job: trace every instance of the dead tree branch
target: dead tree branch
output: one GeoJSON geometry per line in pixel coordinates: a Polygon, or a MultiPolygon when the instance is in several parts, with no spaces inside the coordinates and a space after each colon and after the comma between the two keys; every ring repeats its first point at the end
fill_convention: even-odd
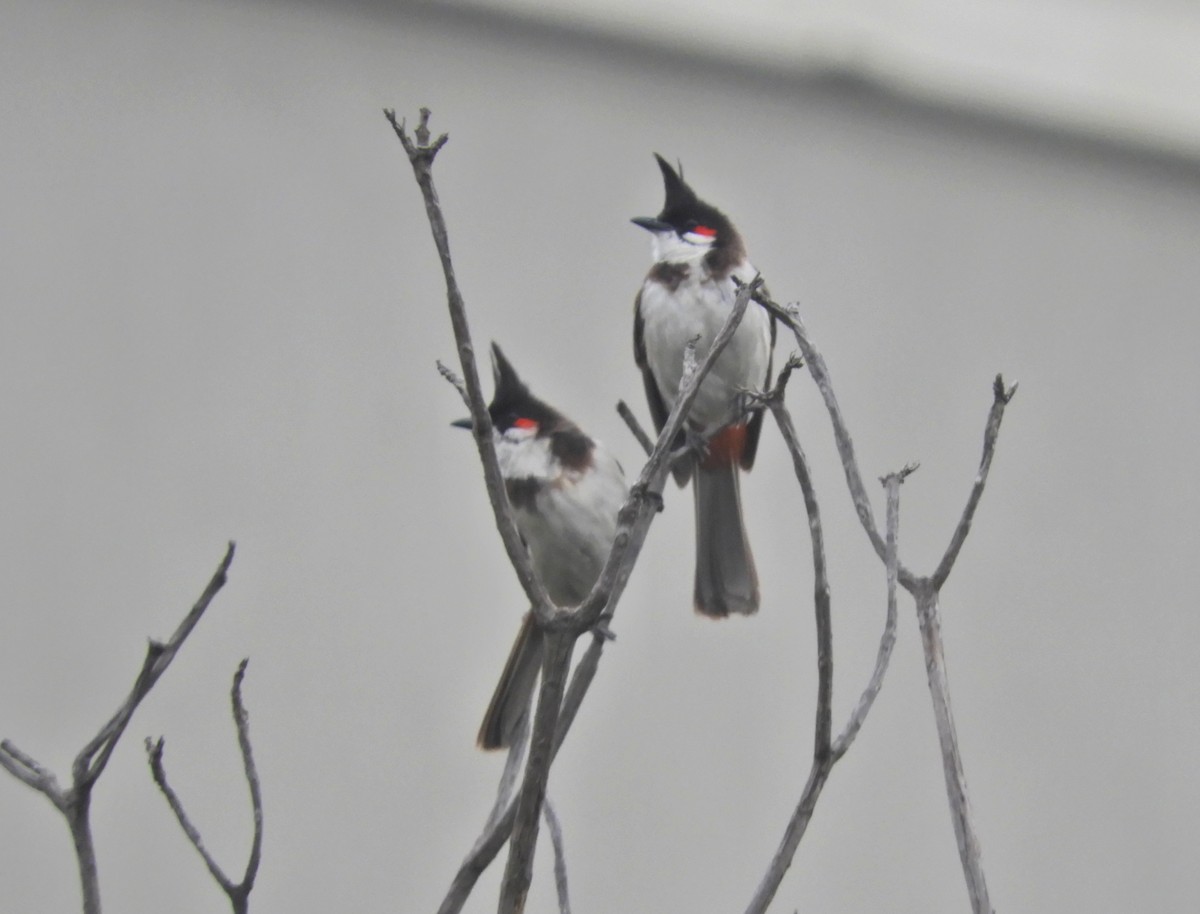
{"type": "Polygon", "coordinates": [[[521,911],[528,889],[546,776],[561,736],[556,735],[571,645],[578,636],[614,611],[658,508],[669,465],[671,443],[683,424],[700,384],[735,331],[761,282],[758,277],[740,289],[728,320],[698,364],[690,346],[678,396],[651,455],[618,516],[618,528],[608,560],[589,596],[576,608],[558,608],[550,602],[534,572],[511,515],[492,441],[492,428],[482,396],[464,304],[454,274],[445,222],[433,183],[431,167],[434,157],[447,140],[445,134],[432,144],[428,143],[428,109],[423,109],[414,141],[390,109],[384,112],[408,156],[422,195],[445,277],[449,308],[470,403],[476,440],[493,509],[510,558],[531,601],[538,624],[547,634],[542,678],[525,777],[517,804],[508,862],[502,886],[500,911],[521,911]]]}
{"type": "MultiPolygon", "coordinates": [[[[481,834],[460,866],[437,914],[459,914],[478,878],[492,862],[510,835],[515,817],[514,790],[516,777],[524,761],[528,728],[528,716],[523,727],[514,738],[501,780],[497,801],[481,834]]],[[[600,628],[593,628],[593,641],[574,669],[559,717],[554,749],[557,754],[596,672],[604,645],[609,638],[600,628]]]]}
{"type": "Polygon", "coordinates": [[[432,177],[432,165],[437,154],[449,139],[445,133],[430,144],[428,127],[430,110],[422,107],[414,138],[409,137],[404,121],[397,121],[394,110],[385,109],[384,113],[407,155],[423,197],[433,238],[443,269],[449,313],[458,351],[476,445],[483,466],[485,481],[495,520],[511,564],[538,618],[546,620],[553,612],[553,605],[533,570],[529,555],[521,539],[507,499],[493,443],[493,431],[476,364],[466,309],[456,277],[450,252],[448,232],[432,177]]]}
{"type": "Polygon", "coordinates": [[[145,745],[153,779],[166,799],[184,833],[202,858],[214,879],[229,898],[234,914],[247,914],[249,895],[253,888],[261,856],[263,816],[260,785],[249,739],[248,719],[241,693],[241,688],[248,660],[243,659],[235,673],[231,695],[232,710],[251,799],[254,827],[251,851],[241,882],[234,883],[223,871],[204,845],[199,832],[189,819],[177,795],[167,782],[163,759],[165,740],[161,736],[156,742],[147,737],[145,745]]]}
{"type": "Polygon", "coordinates": [[[983,449],[979,468],[962,515],[944,555],[929,580],[934,590],[940,590],[947,579],[965,541],[986,484],[997,442],[999,430],[1005,409],[1015,395],[1018,384],[1013,384],[1011,388],[1005,388],[1002,376],[998,374],[993,383],[993,403],[986,422],[983,449]]]}
{"type": "Polygon", "coordinates": [[[833,755],[835,761],[841,758],[855,739],[881,688],[895,642],[897,621],[897,603],[899,503],[899,485],[920,466],[915,463],[910,463],[896,473],[889,474],[880,480],[887,492],[886,540],[887,607],[885,625],[877,653],[876,663],[870,679],[843,730],[833,743],[833,755]]]}
{"type": "MultiPolygon", "coordinates": [[[[726,325],[700,361],[692,346],[686,355],[680,392],[657,440],[652,442],[627,407],[619,411],[650,456],[620,513],[612,551],[589,596],[577,607],[554,607],[537,578],[516,528],[494,452],[492,427],[482,395],[464,304],[454,274],[445,222],[432,180],[432,162],[448,137],[430,142],[428,109],[423,109],[413,140],[392,111],[384,111],[408,156],[422,195],[445,277],[448,304],[462,368],[462,380],[439,363],[439,369],[462,394],[471,411],[477,444],[498,529],[545,638],[541,685],[522,785],[514,801],[503,788],[482,835],[459,871],[440,910],[444,914],[460,910],[478,876],[511,837],[500,902],[501,914],[523,911],[550,766],[596,670],[604,640],[599,632],[567,687],[567,674],[574,640],[611,617],[658,508],[671,457],[670,446],[681,427],[701,381],[738,325],[751,299],[772,311],[792,332],[829,413],[843,470],[857,515],[888,575],[888,610],[873,672],[839,737],[832,737],[832,643],[830,601],[819,512],[807,464],[782,398],[787,379],[800,362],[789,361],[774,392],[764,396],[789,447],[804,496],[812,540],[818,661],[818,689],[813,760],[806,786],[777,853],[748,911],[763,911],[772,898],[802,836],[830,770],[852,745],[881,687],[895,642],[897,584],[916,597],[956,832],[975,914],[990,912],[951,716],[938,628],[937,597],[961,549],[982,496],[1004,410],[1015,391],[996,378],[995,399],[985,434],[984,455],[969,499],[941,563],[929,578],[916,575],[897,558],[898,487],[914,465],[882,479],[888,495],[886,537],[880,534],[825,362],[811,341],[795,307],[782,308],[763,295],[759,278],[741,289],[726,325]]],[[[512,781],[520,757],[510,754],[507,778],[512,781]]]]}
{"type": "Polygon", "coordinates": [[[973,826],[964,770],[952,713],[941,637],[937,590],[931,587],[918,592],[917,611],[926,663],[928,680],[935,716],[943,762],[943,767],[954,830],[973,911],[977,914],[992,914],[978,837],[973,826]]]}
{"type": "Polygon", "coordinates": [[[759,292],[755,300],[770,311],[791,330],[823,398],[833,426],[835,440],[853,502],[862,525],[881,560],[893,567],[896,579],[915,599],[943,762],[949,804],[967,887],[974,914],[991,914],[979,842],[971,820],[963,766],[952,716],[940,631],[939,596],[966,539],[988,477],[1005,409],[1015,394],[1017,386],[1007,387],[999,374],[993,382],[993,401],[985,427],[983,452],[979,468],[962,515],[945,552],[934,573],[926,577],[915,575],[893,556],[889,558],[889,546],[879,534],[856,460],[849,432],[835,396],[827,365],[811,340],[795,306],[782,307],[759,292]]]}
{"type": "Polygon", "coordinates": [[[543,814],[551,837],[554,854],[554,866],[556,889],[560,914],[570,914],[570,909],[564,841],[561,824],[548,796],[543,805],[543,814]]]}
{"type": "Polygon", "coordinates": [[[817,635],[818,669],[818,686],[813,758],[806,783],[776,852],[747,909],[747,914],[763,914],[773,899],[808,827],[817,802],[833,766],[847,751],[869,711],[887,668],[895,633],[895,597],[896,531],[898,527],[898,485],[912,471],[908,468],[885,479],[889,495],[888,551],[889,587],[888,613],[875,669],[859,703],[836,743],[831,741],[833,657],[830,589],[827,572],[822,521],[809,466],[784,400],[784,392],[793,370],[802,364],[794,356],[783,366],[775,389],[762,398],[774,417],[793,460],[793,467],[803,495],[809,524],[814,574],[814,605],[817,635]]]}
{"type": "Polygon", "coordinates": [[[0,741],[0,765],[24,783],[45,795],[66,818],[76,852],[80,876],[84,914],[100,914],[101,908],[95,851],[90,822],[90,802],[94,785],[104,770],[120,738],[137,708],[162,675],[226,581],[236,546],[230,541],[224,557],[199,598],[166,643],[150,640],[143,663],[129,694],[113,716],[83,748],[72,763],[72,785],[66,789],[60,787],[55,776],[8,740],[0,741]]]}

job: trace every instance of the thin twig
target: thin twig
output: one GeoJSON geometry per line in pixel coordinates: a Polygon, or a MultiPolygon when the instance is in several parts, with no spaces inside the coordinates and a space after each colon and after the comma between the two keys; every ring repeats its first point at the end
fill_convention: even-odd
{"type": "MultiPolygon", "coordinates": [[[[459,914],[479,877],[491,863],[509,838],[516,812],[511,786],[506,793],[505,782],[519,771],[524,759],[529,722],[527,715],[510,749],[496,803],[483,831],[458,869],[447,893],[438,909],[438,914],[459,914]]],[[[573,672],[559,717],[554,748],[555,756],[563,742],[596,671],[606,638],[598,631],[594,630],[594,639],[573,672]]]]}
{"type": "Polygon", "coordinates": [[[0,745],[0,765],[28,786],[44,794],[61,810],[60,800],[64,795],[54,774],[42,766],[34,759],[23,752],[9,740],[4,740],[0,745]]]}
{"type": "Polygon", "coordinates": [[[576,635],[570,632],[548,632],[544,637],[541,679],[524,779],[516,804],[516,813],[509,845],[509,853],[501,886],[499,912],[523,912],[530,884],[539,822],[554,751],[554,739],[566,684],[566,676],[576,635]]]}
{"type": "Polygon", "coordinates": [[[453,385],[469,410],[471,403],[470,396],[465,385],[459,376],[439,359],[436,362],[436,366],[439,372],[446,381],[453,385]]]}
{"type": "Polygon", "coordinates": [[[78,755],[73,765],[73,771],[77,783],[93,783],[103,771],[119,739],[137,707],[172,661],[177,651],[199,621],[215,596],[225,584],[228,569],[232,561],[235,549],[234,543],[230,542],[226,554],[200,597],[165,644],[153,641],[148,645],[146,658],[129,696],[113,717],[97,735],[78,755]]]}
{"type": "MultiPolygon", "coordinates": [[[[831,718],[833,665],[830,590],[821,518],[810,470],[789,412],[784,404],[780,387],[780,395],[769,398],[768,403],[793,460],[794,472],[802,490],[809,525],[814,575],[814,605],[817,634],[818,662],[818,689],[814,759],[824,759],[831,751],[831,718]]],[[[786,376],[781,376],[781,381],[786,385],[786,376]]]]}
{"type": "Polygon", "coordinates": [[[60,787],[55,776],[8,740],[0,741],[0,765],[24,783],[45,795],[65,817],[71,833],[79,870],[84,914],[100,914],[101,909],[95,851],[90,824],[90,803],[92,789],[105,768],[116,745],[138,706],[159,679],[226,581],[236,546],[231,541],[224,556],[201,595],[167,642],[150,641],[143,663],[129,694],[113,716],[76,756],[72,766],[72,785],[66,789],[60,787]]]}
{"type": "Polygon", "coordinates": [[[242,698],[241,689],[248,661],[246,657],[240,663],[234,679],[231,695],[231,702],[245,774],[250,795],[254,828],[251,849],[241,884],[241,890],[246,898],[253,889],[261,859],[263,832],[263,812],[260,782],[253,756],[249,735],[248,715],[242,698]]]}
{"type": "Polygon", "coordinates": [[[1004,412],[1016,391],[1016,384],[1007,389],[1000,374],[993,383],[993,402],[986,425],[980,467],[966,505],[943,558],[932,576],[919,578],[889,553],[889,545],[880,537],[854,455],[852,442],[833,390],[827,366],[806,331],[795,306],[783,308],[759,292],[755,299],[792,330],[811,373],[821,392],[833,424],[835,440],[842,462],[846,481],[862,525],[876,551],[900,583],[916,599],[931,692],[942,751],[949,803],[968,890],[975,914],[991,914],[979,844],[971,822],[960,751],[950,710],[949,691],[942,654],[938,605],[939,590],[948,577],[968,533],[986,483],[1004,412]]]}
{"type": "Polygon", "coordinates": [[[1005,409],[1016,393],[1017,385],[1013,384],[1011,388],[1005,388],[1002,376],[998,373],[993,384],[993,403],[986,423],[983,448],[980,465],[970,494],[961,518],[952,536],[951,541],[942,559],[929,580],[935,589],[940,589],[947,579],[968,534],[985,486],[997,443],[999,429],[1005,409]]]}
{"type": "Polygon", "coordinates": [[[167,781],[163,761],[165,739],[161,736],[156,742],[147,736],[144,743],[153,779],[166,799],[180,826],[190,842],[202,858],[214,879],[228,896],[233,887],[233,883],[225,874],[215,859],[205,847],[201,836],[187,815],[177,795],[167,781]]]}
{"type": "Polygon", "coordinates": [[[604,629],[597,627],[592,632],[593,638],[591,643],[575,666],[570,683],[564,697],[555,740],[555,753],[561,746],[562,742],[571,726],[596,673],[605,643],[614,637],[604,629]]]}
{"type": "MultiPolygon", "coordinates": [[[[873,509],[855,458],[853,442],[836,397],[827,365],[819,351],[811,340],[795,305],[781,306],[760,292],[755,297],[755,301],[773,313],[777,319],[792,331],[807,367],[822,396],[832,423],[836,446],[841,460],[845,477],[857,515],[879,558],[885,561],[886,545],[875,524],[873,509]]],[[[898,567],[898,578],[902,586],[911,591],[917,578],[900,563],[898,567]]]]}
{"type": "Polygon", "coordinates": [[[855,739],[881,688],[890,660],[896,638],[897,614],[897,581],[898,553],[897,544],[899,521],[899,487],[907,476],[917,469],[918,464],[910,463],[896,473],[889,474],[881,480],[887,494],[886,543],[886,562],[887,602],[885,625],[878,649],[876,661],[871,677],[842,731],[834,741],[833,752],[835,761],[843,756],[855,739]]]}
{"type": "Polygon", "coordinates": [[[831,735],[832,680],[833,672],[831,606],[823,532],[819,508],[807,460],[783,400],[783,393],[794,365],[790,359],[782,371],[774,391],[765,397],[792,457],[795,474],[802,489],[809,525],[814,575],[814,606],[817,634],[818,669],[818,690],[813,757],[807,782],[778,847],[746,910],[747,914],[763,914],[774,897],[805,833],[819,797],[832,766],[831,735]]]}
{"type": "MultiPolygon", "coordinates": [[[[527,751],[530,728],[530,715],[527,711],[519,720],[511,741],[505,763],[497,789],[497,796],[486,822],[479,842],[490,832],[509,811],[514,802],[527,751]]],[[[476,852],[477,848],[473,848],[472,853],[476,852]]]]}
{"type": "Polygon", "coordinates": [[[483,468],[486,487],[496,523],[510,561],[538,619],[543,622],[555,614],[556,610],[533,570],[531,559],[518,531],[507,497],[494,446],[492,424],[487,409],[476,364],[465,304],[458,285],[450,253],[448,231],[432,178],[432,165],[435,157],[448,140],[446,133],[430,144],[428,126],[430,110],[422,107],[414,142],[409,136],[403,121],[397,121],[394,110],[385,109],[384,114],[406,152],[425,203],[427,216],[443,270],[449,314],[455,337],[471,414],[474,436],[483,468]]]}
{"type": "Polygon", "coordinates": [[[548,796],[543,803],[543,813],[551,838],[554,855],[554,867],[556,890],[560,914],[570,914],[571,910],[569,899],[564,840],[560,821],[548,796]]]}
{"type": "Polygon", "coordinates": [[[929,582],[917,592],[917,608],[930,690],[937,726],[952,820],[970,900],[974,914],[993,914],[983,869],[981,848],[973,826],[964,770],[951,708],[942,642],[937,590],[929,582]]]}
{"type": "Polygon", "coordinates": [[[618,413],[626,423],[632,433],[648,457],[653,453],[654,443],[631,409],[624,400],[619,400],[617,406],[618,413]]]}
{"type": "Polygon", "coordinates": [[[261,857],[263,816],[260,785],[250,743],[247,714],[241,693],[241,689],[248,661],[243,658],[234,676],[231,697],[232,711],[251,799],[254,828],[251,850],[242,880],[236,884],[228,877],[205,847],[198,830],[189,819],[176,793],[168,784],[163,759],[165,740],[161,737],[156,741],[144,740],[153,779],[166,799],[180,826],[189,840],[200,855],[214,879],[229,898],[234,914],[244,914],[248,909],[248,897],[253,888],[261,857]]]}

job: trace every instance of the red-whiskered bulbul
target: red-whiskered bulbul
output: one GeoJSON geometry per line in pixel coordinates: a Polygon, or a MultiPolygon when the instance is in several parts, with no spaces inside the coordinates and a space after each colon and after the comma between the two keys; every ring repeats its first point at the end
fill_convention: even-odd
{"type": "MultiPolygon", "coordinates": [[[[616,534],[618,513],[628,493],[621,466],[602,444],[588,436],[566,417],[534,396],[521,380],[499,347],[492,343],[495,390],[489,408],[499,466],[519,531],[528,548],[534,569],[550,597],[559,606],[576,606],[588,596],[604,565],[616,534]]],[[[510,746],[520,720],[529,708],[542,657],[542,634],[527,611],[478,733],[478,745],[485,750],[510,746]]],[[[471,419],[455,421],[455,426],[471,428],[471,419]]]]}
{"type": "MultiPolygon", "coordinates": [[[[759,604],[758,579],[742,517],[739,489],[739,470],[752,468],[763,417],[762,410],[747,413],[745,392],[764,390],[770,381],[775,325],[767,311],[752,302],[737,330],[702,383],[687,418],[687,437],[695,452],[675,463],[675,480],[682,486],[694,477],[696,528],[695,610],[710,617],[755,613],[759,604]]],[[[631,221],[652,233],[654,261],[635,302],[634,347],[636,363],[642,372],[652,418],[660,432],[679,392],[686,347],[695,338],[697,355],[701,359],[729,315],[740,284],[756,277],[741,237],[725,214],[700,199],[669,163],[656,154],[665,185],[665,204],[658,217],[638,217],[631,221]]]]}

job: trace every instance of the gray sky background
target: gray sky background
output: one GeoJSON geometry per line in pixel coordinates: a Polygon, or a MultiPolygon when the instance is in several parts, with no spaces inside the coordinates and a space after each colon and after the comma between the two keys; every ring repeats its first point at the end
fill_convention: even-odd
{"type": "MultiPolygon", "coordinates": [[[[0,733],[66,778],[73,757],[127,693],[150,637],[166,637],[201,590],[231,538],[239,543],[230,583],[138,714],[97,790],[92,814],[108,911],[215,911],[225,904],[150,781],[140,739],[165,734],[167,768],[214,854],[235,872],[244,862],[251,826],[226,697],[238,660],[251,657],[245,690],[266,802],[266,850],[252,905],[258,911],[420,911],[434,909],[485,817],[502,760],[475,751],[472,738],[525,606],[495,535],[469,437],[447,427],[463,408],[433,363],[455,358],[437,263],[412,173],[379,109],[432,107],[435,127],[452,134],[435,170],[477,342],[499,341],[534,389],[612,446],[633,474],[640,454],[612,407],[622,397],[645,413],[631,351],[632,299],[649,260],[647,238],[627,221],[662,204],[653,151],[682,159],[696,190],[732,214],[777,297],[797,301],[828,362],[868,479],[920,459],[903,493],[902,558],[920,572],[939,558],[973,479],[994,374],[1020,382],[977,524],[943,597],[953,702],[994,905],[1009,912],[1184,910],[1195,896],[1195,853],[1200,844],[1200,689],[1194,592],[1200,252],[1200,166],[897,101],[846,81],[797,80],[459,16],[312,5],[124,1],[113,5],[11,2],[1,31],[0,142],[0,467],[5,608],[0,617],[0,733]]],[[[552,776],[577,911],[742,910],[773,852],[808,771],[815,681],[807,526],[779,435],[769,428],[743,496],[765,595],[759,617],[714,625],[691,613],[691,497],[672,490],[621,606],[600,674],[552,776]]],[[[776,905],[780,910],[925,912],[966,909],[913,612],[905,600],[892,672],[857,744],[834,773],[776,905]]],[[[870,673],[884,610],[883,577],[845,495],[826,417],[806,376],[788,394],[821,490],[833,572],[836,727],[870,673]]],[[[75,911],[79,894],[66,826],[44,798],[0,776],[0,894],[12,912],[75,911]]],[[[530,911],[552,910],[551,872],[538,866],[530,911]]],[[[498,869],[483,878],[469,910],[494,908],[498,869]]]]}

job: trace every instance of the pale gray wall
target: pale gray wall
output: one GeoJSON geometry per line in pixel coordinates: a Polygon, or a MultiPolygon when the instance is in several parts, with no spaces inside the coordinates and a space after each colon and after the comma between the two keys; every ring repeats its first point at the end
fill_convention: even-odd
{"type": "MultiPolygon", "coordinates": [[[[682,159],[696,188],[733,214],[777,296],[798,301],[829,363],[868,478],[920,459],[904,493],[902,555],[918,570],[936,561],[972,481],[994,373],[1020,382],[978,522],[945,596],[947,652],[969,781],[996,908],[1028,912],[1184,910],[1200,834],[1194,558],[1200,169],[901,103],[853,85],[808,85],[473,19],[299,4],[124,3],[114,5],[13,3],[0,36],[1,151],[0,546],[6,601],[0,620],[0,734],[61,772],[129,688],[149,635],[166,636],[208,577],[229,537],[240,543],[230,585],[138,716],[99,788],[94,811],[105,900],[111,911],[217,910],[223,903],[149,782],[138,740],[165,732],[168,766],[214,852],[236,870],[250,835],[225,695],[238,658],[252,657],[246,689],[267,804],[266,852],[254,907],[269,912],[431,910],[477,832],[500,764],[472,749],[474,732],[523,605],[492,528],[470,440],[446,426],[463,408],[432,364],[454,356],[435,256],[409,168],[379,109],[430,106],[451,137],[436,170],[477,341],[499,340],[530,383],[637,467],[639,453],[611,407],[621,396],[643,408],[630,348],[631,300],[648,261],[647,239],[627,218],[657,211],[661,190],[651,151],[682,159]]],[[[779,437],[769,430],[744,494],[765,597],[758,618],[713,625],[690,612],[690,499],[672,491],[613,627],[618,634],[550,785],[565,823],[578,911],[739,911],[765,867],[807,771],[814,681],[807,531],[779,437]]],[[[965,909],[912,610],[906,602],[892,673],[856,747],[835,773],[779,899],[780,910],[927,912],[965,909]]],[[[845,715],[869,670],[883,608],[882,574],[851,514],[816,393],[798,377],[790,395],[823,494],[834,583],[837,717],[845,715]]],[[[78,902],[67,831],[46,802],[5,775],[0,781],[0,894],[13,912],[70,911],[78,902]]],[[[551,874],[539,867],[531,910],[550,910],[551,874]]],[[[471,910],[492,909],[496,875],[486,876],[471,910]]]]}

